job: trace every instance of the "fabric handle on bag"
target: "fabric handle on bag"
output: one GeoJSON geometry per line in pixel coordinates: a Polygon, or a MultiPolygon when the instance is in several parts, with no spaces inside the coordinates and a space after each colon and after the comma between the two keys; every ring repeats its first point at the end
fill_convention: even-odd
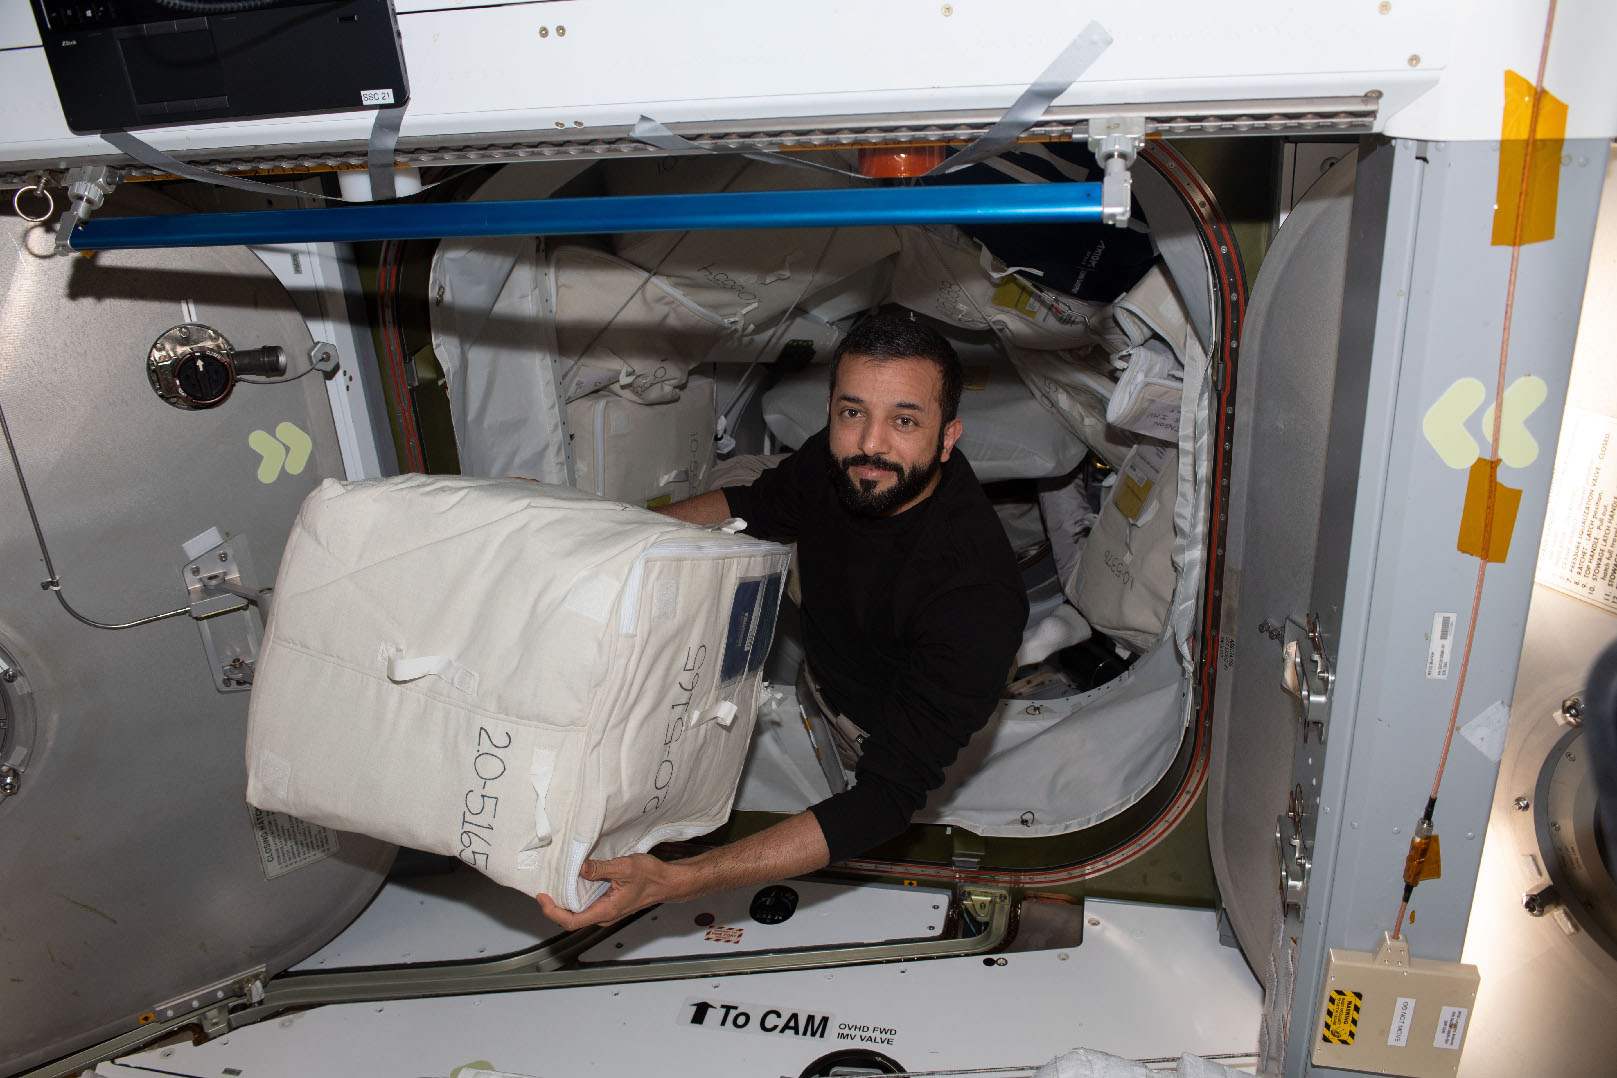
{"type": "Polygon", "coordinates": [[[382,645],[381,656],[386,665],[386,674],[389,680],[395,683],[406,683],[430,676],[439,677],[460,692],[470,695],[476,692],[480,680],[478,675],[447,656],[425,656],[405,658],[400,650],[389,645],[382,645]]]}
{"type": "Polygon", "coordinates": [[[694,728],[709,722],[716,722],[720,727],[729,728],[737,714],[739,709],[734,702],[727,700],[721,700],[711,708],[693,713],[689,720],[689,727],[694,728]]]}

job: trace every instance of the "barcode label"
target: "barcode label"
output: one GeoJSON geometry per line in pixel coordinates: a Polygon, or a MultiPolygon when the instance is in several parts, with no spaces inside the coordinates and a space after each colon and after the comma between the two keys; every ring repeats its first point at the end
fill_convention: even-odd
{"type": "Polygon", "coordinates": [[[1425,675],[1428,680],[1444,680],[1448,679],[1453,640],[1454,627],[1457,621],[1457,614],[1450,612],[1439,612],[1434,615],[1430,634],[1425,675]]]}

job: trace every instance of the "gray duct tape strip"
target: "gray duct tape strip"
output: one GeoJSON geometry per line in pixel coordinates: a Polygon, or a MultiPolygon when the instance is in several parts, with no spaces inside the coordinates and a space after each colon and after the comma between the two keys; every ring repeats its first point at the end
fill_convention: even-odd
{"type": "Polygon", "coordinates": [[[395,107],[378,109],[367,144],[367,167],[373,201],[392,200],[396,195],[395,170],[395,150],[407,106],[401,105],[395,107]]]}
{"type": "Polygon", "coordinates": [[[305,198],[318,198],[319,196],[289,188],[228,175],[184,163],[155,148],[127,131],[116,130],[102,133],[100,137],[120,152],[147,166],[201,182],[264,194],[305,198]]]}
{"type": "Polygon", "coordinates": [[[1097,21],[1091,21],[1048,67],[1018,98],[989,130],[968,146],[929,171],[928,175],[952,172],[1001,153],[1037,122],[1052,103],[1070,88],[1113,42],[1111,35],[1097,21]]]}
{"type": "MultiPolygon", "coordinates": [[[[630,137],[659,149],[675,152],[690,153],[712,153],[721,152],[698,144],[676,134],[663,124],[643,114],[631,130],[630,137]]],[[[766,151],[742,152],[744,158],[766,163],[789,165],[851,177],[864,181],[870,179],[857,172],[842,169],[779,152],[766,151]]]]}

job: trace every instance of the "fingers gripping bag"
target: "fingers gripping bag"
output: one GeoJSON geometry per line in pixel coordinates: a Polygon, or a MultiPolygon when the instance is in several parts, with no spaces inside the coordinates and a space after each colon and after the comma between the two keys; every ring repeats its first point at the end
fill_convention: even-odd
{"type": "Polygon", "coordinates": [[[458,858],[503,884],[582,910],[607,886],[577,877],[585,857],[612,858],[707,832],[727,819],[754,722],[762,673],[789,560],[788,548],[727,531],[706,529],[560,487],[518,480],[406,475],[354,484],[328,480],[306,499],[288,541],[252,689],[247,737],[248,799],[256,807],[458,858]]]}

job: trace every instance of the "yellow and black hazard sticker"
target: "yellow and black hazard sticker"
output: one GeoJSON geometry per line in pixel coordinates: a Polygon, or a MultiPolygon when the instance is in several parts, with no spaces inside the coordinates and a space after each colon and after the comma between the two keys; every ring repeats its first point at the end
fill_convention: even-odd
{"type": "Polygon", "coordinates": [[[1323,1022],[1322,1039],[1326,1044],[1352,1045],[1356,1035],[1363,997],[1362,993],[1332,988],[1328,999],[1323,1022]]]}

